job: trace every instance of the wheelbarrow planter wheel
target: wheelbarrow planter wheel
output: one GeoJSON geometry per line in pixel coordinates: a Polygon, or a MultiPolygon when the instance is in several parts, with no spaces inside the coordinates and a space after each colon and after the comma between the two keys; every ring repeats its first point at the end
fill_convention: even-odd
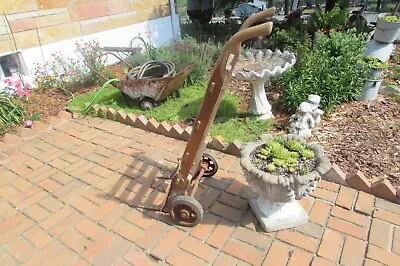
{"type": "Polygon", "coordinates": [[[203,207],[201,205],[195,198],[185,195],[177,196],[172,199],[171,205],[170,214],[177,224],[184,226],[191,227],[196,225],[202,220],[204,213],[203,207]]]}
{"type": "Polygon", "coordinates": [[[203,163],[207,164],[207,168],[203,175],[205,177],[209,177],[215,175],[217,172],[219,167],[217,162],[211,155],[207,154],[203,154],[202,159],[202,163],[203,163]]]}
{"type": "Polygon", "coordinates": [[[145,98],[141,100],[141,109],[145,111],[145,110],[149,110],[156,106],[156,105],[153,99],[149,98],[145,98]]]}

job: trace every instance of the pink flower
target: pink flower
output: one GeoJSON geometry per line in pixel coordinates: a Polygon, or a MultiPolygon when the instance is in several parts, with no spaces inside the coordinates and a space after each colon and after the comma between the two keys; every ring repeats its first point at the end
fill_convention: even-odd
{"type": "Polygon", "coordinates": [[[8,77],[5,81],[5,83],[9,86],[13,86],[13,81],[9,78],[8,77]]]}

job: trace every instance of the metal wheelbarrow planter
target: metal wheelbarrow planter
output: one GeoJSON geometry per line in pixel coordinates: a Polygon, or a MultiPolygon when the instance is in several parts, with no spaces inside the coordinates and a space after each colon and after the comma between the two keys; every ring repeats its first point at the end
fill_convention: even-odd
{"type": "MultiPolygon", "coordinates": [[[[142,110],[149,110],[176,92],[179,96],[178,90],[194,68],[194,64],[190,64],[177,73],[173,72],[172,75],[164,77],[136,77],[134,70],[138,69],[133,67],[115,52],[109,52],[93,58],[93,60],[99,57],[110,55],[115,57],[126,67],[130,70],[127,75],[121,75],[118,77],[119,81],[112,81],[110,84],[121,91],[125,98],[128,97],[134,100],[140,100],[140,105],[142,110]]],[[[109,79],[100,72],[88,64],[86,66],[106,83],[109,79]]],[[[147,63],[153,63],[152,61],[147,63]]]]}
{"type": "Polygon", "coordinates": [[[123,94],[133,99],[140,100],[141,110],[148,110],[155,106],[170,96],[177,92],[178,88],[182,85],[191,72],[195,64],[190,64],[182,70],[176,74],[172,76],[166,77],[148,78],[144,78],[134,79],[130,78],[132,72],[130,72],[126,75],[120,76],[119,80],[114,86],[118,88],[123,94]]]}
{"type": "Polygon", "coordinates": [[[179,224],[185,226],[195,226],[200,222],[203,216],[203,207],[194,197],[202,178],[214,175],[218,169],[217,161],[209,155],[204,154],[206,146],[205,139],[212,124],[223,95],[223,88],[228,82],[232,76],[241,48],[241,43],[249,39],[270,34],[272,30],[272,22],[267,22],[257,26],[252,26],[255,22],[274,16],[275,8],[270,8],[252,16],[243,22],[242,26],[239,31],[229,39],[218,59],[214,68],[199,112],[195,122],[188,142],[182,157],[176,168],[168,178],[171,179],[171,183],[167,191],[167,195],[161,207],[160,211],[167,213],[179,224]]]}

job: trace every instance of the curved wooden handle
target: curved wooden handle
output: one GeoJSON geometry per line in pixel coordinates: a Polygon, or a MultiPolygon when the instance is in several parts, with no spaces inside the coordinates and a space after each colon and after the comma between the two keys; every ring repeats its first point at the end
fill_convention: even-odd
{"type": "Polygon", "coordinates": [[[241,30],[232,36],[228,41],[226,45],[226,47],[230,47],[235,46],[249,39],[251,39],[257,37],[266,36],[270,34],[271,34],[273,26],[273,22],[270,21],[259,25],[244,29],[241,30]]]}
{"type": "Polygon", "coordinates": [[[265,10],[254,14],[247,19],[242,23],[242,25],[239,30],[240,31],[250,27],[255,23],[264,19],[267,18],[274,16],[275,12],[275,7],[272,7],[265,10]]]}

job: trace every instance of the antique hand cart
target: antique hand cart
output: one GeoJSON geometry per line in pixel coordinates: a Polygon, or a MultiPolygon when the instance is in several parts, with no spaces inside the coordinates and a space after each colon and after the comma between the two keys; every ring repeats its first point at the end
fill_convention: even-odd
{"type": "Polygon", "coordinates": [[[190,137],[182,157],[176,168],[170,176],[171,184],[168,190],[168,194],[160,211],[169,213],[174,220],[179,224],[185,226],[194,226],[200,222],[203,216],[203,209],[201,205],[194,197],[198,187],[199,183],[203,177],[212,176],[217,172],[218,168],[216,160],[209,155],[204,154],[206,146],[205,140],[210,127],[212,124],[223,95],[223,86],[227,84],[231,77],[241,49],[241,43],[246,40],[257,37],[269,35],[272,30],[273,22],[266,22],[256,26],[252,26],[255,22],[263,20],[274,15],[275,8],[270,8],[252,16],[244,21],[239,31],[229,39],[219,57],[213,70],[200,110],[194,123],[190,137]]]}

